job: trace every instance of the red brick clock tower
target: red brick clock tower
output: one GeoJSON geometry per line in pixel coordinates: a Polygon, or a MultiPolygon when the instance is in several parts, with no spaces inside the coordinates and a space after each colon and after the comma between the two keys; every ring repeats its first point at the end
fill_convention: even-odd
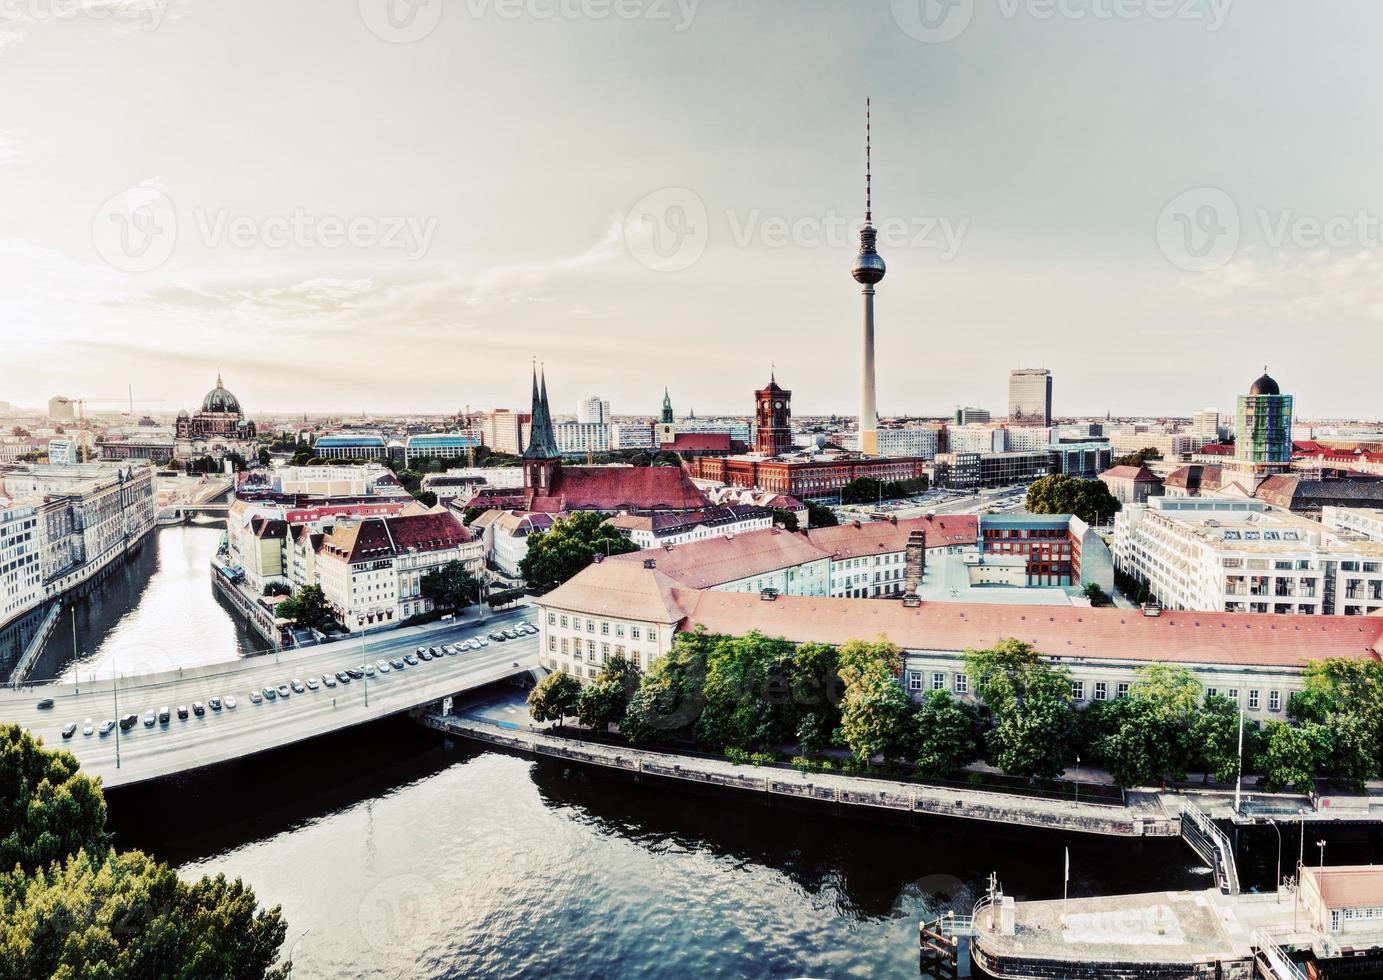
{"type": "Polygon", "coordinates": [[[791,451],[794,447],[790,423],[790,406],[791,392],[783,389],[776,384],[776,379],[771,376],[770,385],[756,392],[756,425],[755,450],[760,454],[774,456],[791,451]]]}

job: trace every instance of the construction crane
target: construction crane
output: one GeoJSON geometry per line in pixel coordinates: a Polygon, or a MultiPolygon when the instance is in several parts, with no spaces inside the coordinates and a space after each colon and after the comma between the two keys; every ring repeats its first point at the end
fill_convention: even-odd
{"type": "Polygon", "coordinates": [[[105,404],[110,403],[129,404],[129,414],[132,415],[135,402],[144,403],[161,403],[166,399],[160,398],[146,398],[134,399],[131,385],[126,397],[108,398],[74,398],[70,401],[76,406],[77,412],[78,427],[81,434],[80,442],[82,463],[88,462],[89,439],[88,434],[88,424],[85,412],[86,404],[105,404]]]}

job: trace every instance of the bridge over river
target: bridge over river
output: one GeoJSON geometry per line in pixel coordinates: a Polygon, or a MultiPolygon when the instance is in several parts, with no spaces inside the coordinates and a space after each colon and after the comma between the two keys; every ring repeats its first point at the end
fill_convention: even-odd
{"type": "Polygon", "coordinates": [[[55,683],[0,692],[0,721],[21,723],[50,746],[71,750],[87,773],[101,777],[107,789],[129,785],[237,759],[437,702],[482,686],[531,673],[538,665],[537,635],[530,635],[395,670],[328,687],[321,680],[347,668],[411,653],[418,645],[441,646],[521,622],[528,610],[522,607],[479,620],[370,636],[365,641],[346,641],[229,662],[80,683],[55,683]],[[316,677],[320,689],[252,704],[249,692],[316,677]],[[136,712],[141,718],[131,730],[99,734],[103,721],[136,712]],[[193,703],[231,696],[237,706],[192,714],[193,703]],[[169,722],[145,727],[144,714],[170,707],[169,722]],[[64,740],[62,727],[75,722],[78,730],[64,740]],[[97,731],[84,736],[83,723],[90,717],[97,731]],[[176,717],[180,704],[190,709],[186,721],[176,717]],[[40,699],[52,698],[52,708],[37,708],[40,699]]]}

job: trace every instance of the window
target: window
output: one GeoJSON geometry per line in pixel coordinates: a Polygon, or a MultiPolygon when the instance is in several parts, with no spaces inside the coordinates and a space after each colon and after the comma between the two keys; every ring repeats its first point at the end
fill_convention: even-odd
{"type": "Polygon", "coordinates": [[[1231,688],[1226,691],[1226,697],[1237,705],[1239,702],[1239,694],[1238,689],[1231,688]]]}
{"type": "Polygon", "coordinates": [[[922,680],[921,673],[916,671],[908,671],[908,689],[911,691],[920,691],[922,688],[922,680]]]}
{"type": "Polygon", "coordinates": [[[1279,711],[1281,706],[1280,697],[1280,692],[1274,690],[1269,692],[1269,710],[1275,712],[1279,711]]]}
{"type": "Polygon", "coordinates": [[[647,639],[651,642],[656,642],[657,636],[656,628],[650,625],[647,629],[647,639]]]}
{"type": "Polygon", "coordinates": [[[1105,701],[1107,698],[1107,683],[1103,681],[1097,681],[1094,686],[1094,699],[1097,701],[1105,701]]]}
{"type": "Polygon", "coordinates": [[[553,635],[548,635],[548,648],[550,652],[556,652],[557,646],[557,638],[553,635]]]}
{"type": "Polygon", "coordinates": [[[1258,710],[1259,706],[1259,691],[1256,689],[1250,689],[1248,692],[1248,706],[1249,710],[1258,710]]]}
{"type": "Polygon", "coordinates": [[[1084,681],[1073,681],[1071,684],[1071,696],[1074,701],[1084,701],[1084,681]]]}
{"type": "Polygon", "coordinates": [[[641,655],[639,651],[632,651],[632,663],[634,667],[638,668],[642,666],[641,661],[641,655]]]}
{"type": "Polygon", "coordinates": [[[551,625],[556,625],[556,613],[548,613],[548,623],[551,627],[551,625]]]}
{"type": "Polygon", "coordinates": [[[1208,687],[1206,690],[1206,696],[1207,698],[1216,696],[1218,693],[1218,689],[1213,687],[1208,687]]]}
{"type": "Polygon", "coordinates": [[[642,631],[640,626],[635,625],[630,627],[630,633],[631,639],[637,640],[641,639],[641,635],[642,631]]]}
{"type": "Polygon", "coordinates": [[[964,694],[968,693],[968,676],[963,672],[959,672],[954,675],[954,691],[958,694],[964,694]]]}
{"type": "Polygon", "coordinates": [[[609,625],[610,625],[608,621],[602,621],[600,625],[600,630],[602,635],[609,635],[609,625]]]}
{"type": "Polygon", "coordinates": [[[624,625],[621,623],[615,623],[615,637],[623,637],[625,634],[624,629],[624,625]]]}
{"type": "Polygon", "coordinates": [[[569,640],[565,637],[561,639],[561,652],[564,656],[568,655],[569,651],[569,640]]]}
{"type": "Polygon", "coordinates": [[[595,629],[595,620],[587,618],[586,623],[586,629],[588,633],[593,633],[595,629]]]}
{"type": "Polygon", "coordinates": [[[572,616],[572,626],[574,629],[579,631],[581,628],[581,618],[578,616],[572,616]]]}
{"type": "Polygon", "coordinates": [[[936,691],[945,690],[945,673],[937,672],[932,673],[931,690],[936,691]]]}
{"type": "Polygon", "coordinates": [[[564,613],[560,618],[560,626],[564,628],[568,627],[568,618],[564,613]]]}
{"type": "Polygon", "coordinates": [[[1123,698],[1128,696],[1130,684],[1126,682],[1121,682],[1117,685],[1116,694],[1117,698],[1123,698]]]}

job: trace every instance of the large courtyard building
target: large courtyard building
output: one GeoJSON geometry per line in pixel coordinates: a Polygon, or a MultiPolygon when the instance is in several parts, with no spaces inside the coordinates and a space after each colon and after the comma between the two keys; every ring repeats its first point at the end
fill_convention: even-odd
{"type": "Polygon", "coordinates": [[[1165,497],[1127,506],[1116,515],[1114,550],[1117,569],[1146,585],[1167,609],[1302,616],[1359,616],[1383,612],[1383,545],[1250,499],[1165,497]]]}
{"type": "Polygon", "coordinates": [[[447,433],[421,433],[407,436],[404,441],[404,464],[412,469],[416,469],[416,464],[424,460],[435,459],[447,460],[472,458],[475,449],[481,445],[479,433],[469,432],[451,432],[447,433]]]}

